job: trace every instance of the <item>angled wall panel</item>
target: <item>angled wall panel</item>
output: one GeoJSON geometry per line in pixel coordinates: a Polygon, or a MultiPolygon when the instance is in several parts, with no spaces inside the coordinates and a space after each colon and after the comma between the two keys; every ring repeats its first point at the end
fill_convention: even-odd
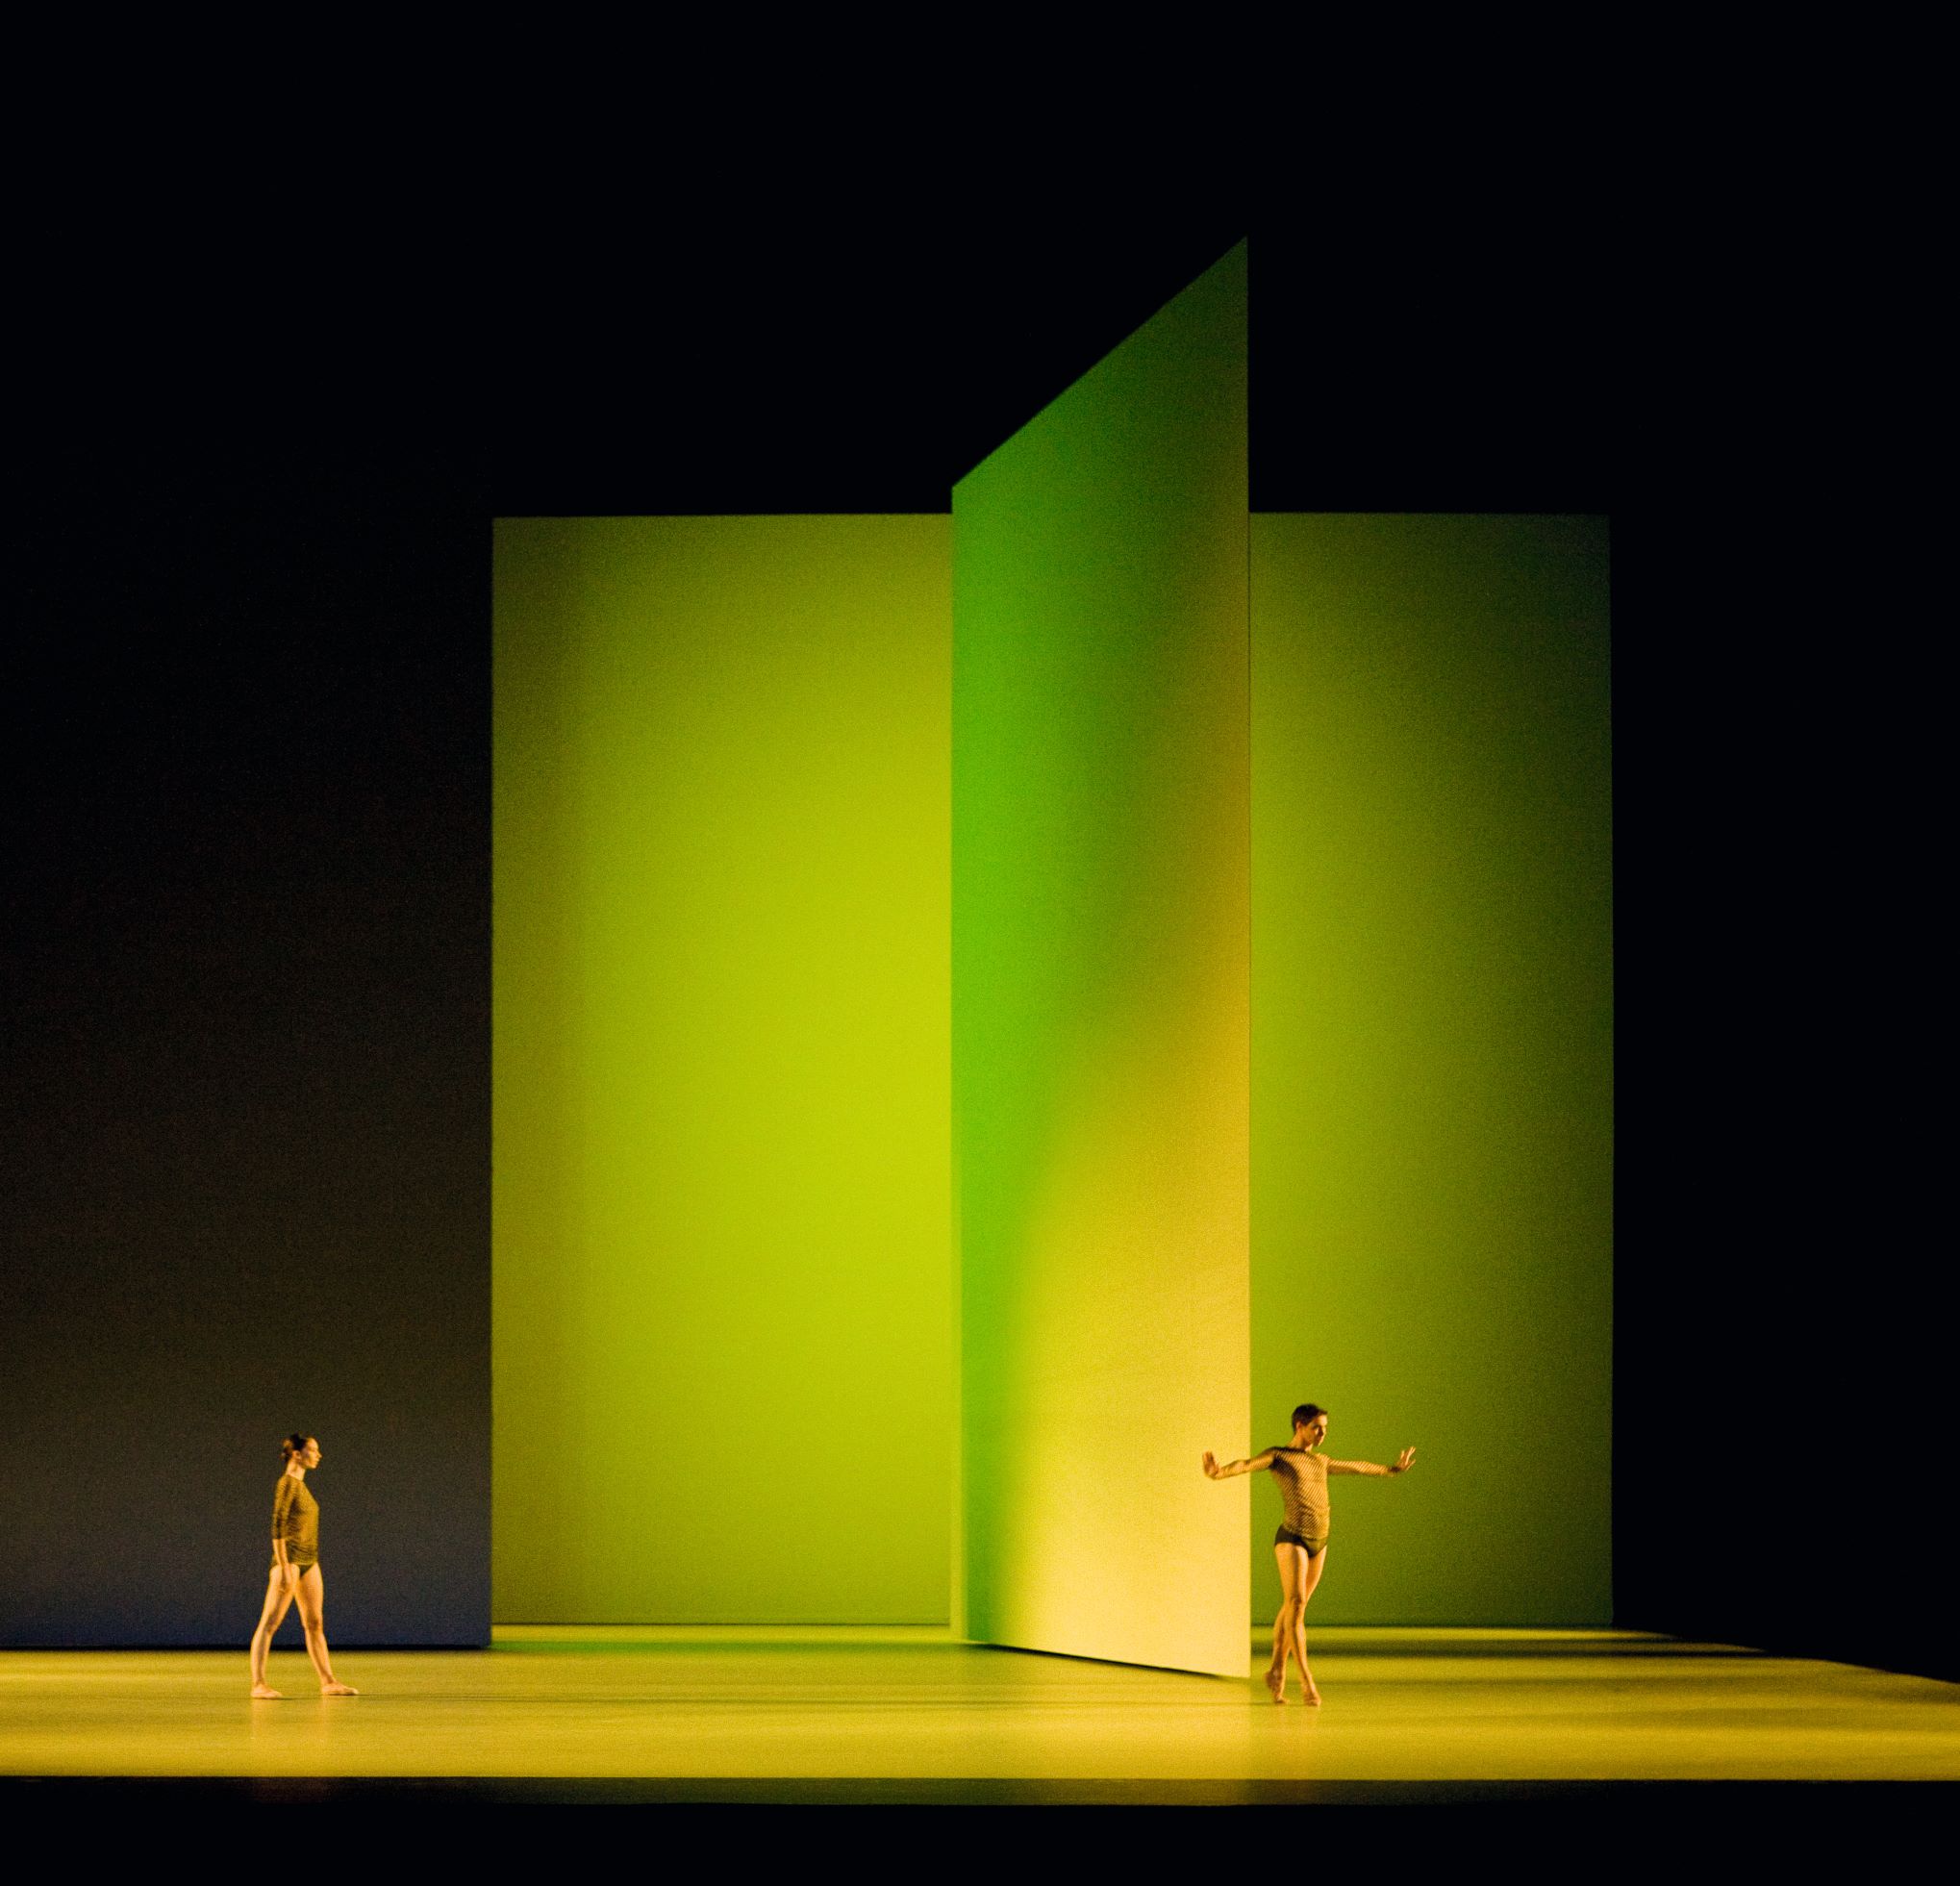
{"type": "Polygon", "coordinates": [[[981,1641],[1244,1677],[1247,1665],[1247,1482],[1204,1479],[1200,1452],[1243,1452],[1249,1401],[1247,1198],[1249,759],[1244,247],[1219,263],[958,485],[954,492],[953,994],[967,1634],[981,1641]]]}

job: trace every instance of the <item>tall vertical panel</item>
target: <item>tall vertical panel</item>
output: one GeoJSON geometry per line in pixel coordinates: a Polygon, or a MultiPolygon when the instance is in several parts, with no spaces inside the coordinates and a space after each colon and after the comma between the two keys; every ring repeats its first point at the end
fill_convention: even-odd
{"type": "Polygon", "coordinates": [[[949,522],[929,516],[529,520],[500,522],[495,544],[494,1325],[493,1597],[499,1619],[543,1621],[937,1622],[948,1619],[954,1357],[950,1258],[948,939],[949,522]]]}
{"type": "MultiPolygon", "coordinates": [[[[1563,517],[1258,515],[1252,520],[1254,762],[1253,1361],[1255,1443],[1284,1440],[1290,1408],[1308,1398],[1330,1408],[1329,1452],[1382,1462],[1415,1445],[1417,1471],[1396,1481],[1336,1480],[1333,1547],[1311,1615],[1321,1622],[1597,1623],[1611,1620],[1612,966],[1608,544],[1604,520],[1563,517]]],[[[1254,1615],[1270,1619],[1280,1592],[1264,1527],[1254,1527],[1254,1615]]]]}
{"type": "Polygon", "coordinates": [[[1246,1482],[1204,1479],[1200,1452],[1244,1450],[1249,1396],[1247,1318],[1249,788],[1244,253],[1225,258],[957,486],[954,493],[953,1041],[962,1304],[967,1630],[978,1641],[1242,1676],[1247,1666],[1246,1482]]]}

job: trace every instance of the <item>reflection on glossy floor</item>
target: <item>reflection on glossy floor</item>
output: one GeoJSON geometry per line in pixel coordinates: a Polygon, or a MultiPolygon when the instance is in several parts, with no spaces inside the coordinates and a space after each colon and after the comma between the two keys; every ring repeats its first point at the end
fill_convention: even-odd
{"type": "Polygon", "coordinates": [[[356,1701],[322,1701],[296,1648],[275,1652],[271,1678],[289,1701],[249,1701],[245,1652],[0,1652],[0,1775],[1046,1778],[1049,1782],[1221,1782],[1956,1779],[1960,1774],[1960,1685],[1624,1633],[1323,1629],[1313,1636],[1323,1708],[1270,1705],[1249,1658],[1246,1683],[957,1645],[926,1633],[683,1631],[507,1627],[490,1652],[336,1652],[338,1673],[364,1692],[356,1701]]]}

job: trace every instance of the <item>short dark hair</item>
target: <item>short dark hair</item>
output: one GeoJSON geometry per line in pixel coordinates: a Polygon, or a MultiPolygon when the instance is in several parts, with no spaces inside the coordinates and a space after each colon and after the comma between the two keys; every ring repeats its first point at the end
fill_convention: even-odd
{"type": "Polygon", "coordinates": [[[1292,1419],[1294,1427],[1297,1429],[1310,1423],[1327,1411],[1316,1404],[1309,1403],[1300,1405],[1294,1410],[1292,1419]]]}

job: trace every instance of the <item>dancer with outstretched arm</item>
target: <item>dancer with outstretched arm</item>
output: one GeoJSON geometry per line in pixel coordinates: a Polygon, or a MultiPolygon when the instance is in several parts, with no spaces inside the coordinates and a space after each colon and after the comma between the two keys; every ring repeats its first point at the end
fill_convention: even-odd
{"type": "Polygon", "coordinates": [[[1324,1571],[1330,1518],[1327,1479],[1333,1473],[1385,1477],[1408,1471],[1416,1455],[1413,1446],[1402,1449],[1395,1466],[1332,1459],[1319,1451],[1328,1429],[1328,1411],[1309,1402],[1293,1411],[1293,1443],[1221,1467],[1209,1450],[1202,1455],[1203,1471],[1214,1480],[1254,1471],[1270,1471],[1279,1485],[1285,1518],[1273,1540],[1284,1598],[1274,1624],[1271,1659],[1264,1680],[1275,1703],[1284,1703],[1288,1656],[1297,1661],[1306,1703],[1318,1705],[1321,1699],[1309,1668],[1303,1619],[1305,1607],[1324,1571]]]}
{"type": "Polygon", "coordinates": [[[331,1667],[323,1622],[323,1586],[317,1548],[318,1505],[305,1486],[306,1471],[322,1458],[316,1438],[294,1432],[281,1446],[287,1467],[276,1487],[272,1525],[273,1563],[260,1622],[251,1642],[251,1697],[263,1699],[281,1699],[266,1680],[266,1661],[270,1644],[289,1606],[297,1599],[309,1655],[318,1676],[322,1697],[352,1697],[359,1692],[336,1679],[331,1667]]]}

